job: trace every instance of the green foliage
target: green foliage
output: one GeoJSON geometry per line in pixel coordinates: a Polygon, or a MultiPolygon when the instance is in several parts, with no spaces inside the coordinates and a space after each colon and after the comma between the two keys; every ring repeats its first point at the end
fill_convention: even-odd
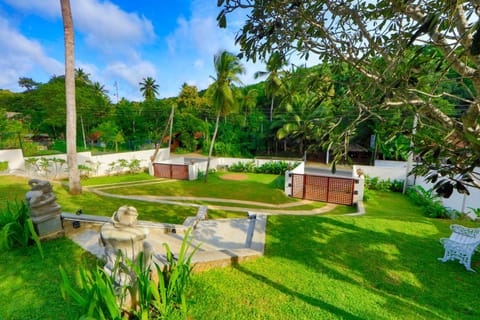
{"type": "Polygon", "coordinates": [[[62,140],[54,140],[53,145],[52,143],[51,149],[54,150],[58,151],[62,153],[66,153],[66,142],[62,140]]]}
{"type": "Polygon", "coordinates": [[[241,162],[235,163],[229,166],[228,167],[228,171],[237,172],[261,173],[268,174],[284,175],[285,171],[290,170],[298,165],[298,163],[293,164],[293,166],[282,160],[283,161],[271,161],[267,162],[262,165],[257,167],[254,161],[245,162],[241,162]]]}
{"type": "Polygon", "coordinates": [[[188,308],[186,294],[190,281],[192,270],[191,260],[198,247],[191,249],[189,242],[190,229],[186,230],[178,257],[174,256],[169,246],[165,242],[167,264],[162,267],[154,262],[154,266],[158,276],[158,284],[152,277],[152,266],[146,263],[146,258],[141,251],[136,262],[122,256],[121,251],[118,252],[113,271],[110,275],[102,268],[98,266],[92,271],[85,266],[79,268],[78,290],[70,281],[64,269],[60,265],[60,272],[63,280],[62,295],[65,299],[70,296],[75,303],[81,307],[82,311],[81,319],[139,319],[144,320],[161,318],[166,319],[179,312],[186,318],[188,308]],[[127,292],[136,304],[129,306],[125,305],[125,299],[127,292]],[[126,279],[126,283],[121,286],[115,281],[119,278],[126,279]]]}
{"type": "Polygon", "coordinates": [[[6,171],[8,168],[8,161],[0,161],[0,172],[6,171]]]}
{"type": "Polygon", "coordinates": [[[441,205],[440,199],[433,189],[427,190],[420,186],[415,186],[415,187],[407,189],[407,194],[412,200],[416,204],[422,207],[422,209],[425,215],[432,218],[445,218],[449,217],[449,212],[446,208],[441,205]]]}
{"type": "Polygon", "coordinates": [[[22,201],[20,202],[7,202],[5,209],[0,209],[0,250],[9,250],[15,247],[24,247],[29,245],[35,243],[43,259],[43,253],[40,241],[35,231],[33,223],[30,217],[30,211],[28,206],[22,201]]]}
{"type": "Polygon", "coordinates": [[[191,264],[191,260],[198,248],[197,246],[192,250],[189,243],[189,237],[191,229],[186,230],[184,237],[178,256],[174,257],[167,243],[164,244],[166,251],[167,265],[162,268],[158,265],[155,266],[159,275],[159,281],[153,306],[163,316],[167,318],[171,315],[175,308],[179,308],[184,317],[187,315],[187,308],[186,293],[191,280],[191,275],[193,268],[191,264]]]}
{"type": "Polygon", "coordinates": [[[140,160],[136,159],[131,159],[129,163],[128,162],[128,166],[130,173],[139,173],[141,171],[140,168],[140,164],[141,164],[140,160]]]}
{"type": "Polygon", "coordinates": [[[404,181],[402,180],[395,180],[391,181],[390,179],[384,180],[380,180],[379,177],[374,177],[372,178],[367,175],[365,175],[365,188],[369,190],[386,191],[401,192],[403,191],[403,187],[404,181]]]}
{"type": "Polygon", "coordinates": [[[468,208],[476,217],[480,218],[480,208],[478,208],[468,207],[468,208]]]}
{"type": "Polygon", "coordinates": [[[77,305],[81,307],[82,312],[81,319],[106,319],[118,320],[122,319],[121,305],[118,305],[114,286],[114,282],[111,276],[107,275],[103,268],[97,266],[95,270],[91,271],[85,266],[79,268],[79,272],[78,285],[80,289],[75,289],[68,277],[64,269],[60,266],[60,272],[63,282],[61,289],[63,298],[71,297],[77,305]]]}

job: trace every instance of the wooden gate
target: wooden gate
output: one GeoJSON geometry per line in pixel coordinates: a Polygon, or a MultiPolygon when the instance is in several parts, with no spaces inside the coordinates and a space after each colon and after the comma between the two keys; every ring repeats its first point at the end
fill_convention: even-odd
{"type": "Polygon", "coordinates": [[[292,192],[291,197],[309,200],[320,201],[339,204],[349,205],[353,204],[354,187],[355,181],[354,179],[312,175],[296,174],[292,174],[292,192]]]}
{"type": "Polygon", "coordinates": [[[189,174],[188,165],[174,164],[166,164],[154,163],[153,167],[154,171],[154,177],[165,178],[183,180],[188,180],[189,178],[189,174]]]}

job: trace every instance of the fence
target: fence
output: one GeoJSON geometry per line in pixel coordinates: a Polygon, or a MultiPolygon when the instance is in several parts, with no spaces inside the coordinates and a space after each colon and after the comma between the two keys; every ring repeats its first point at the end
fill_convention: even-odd
{"type": "Polygon", "coordinates": [[[287,171],[285,175],[285,193],[291,197],[309,200],[320,201],[348,205],[352,205],[363,199],[363,194],[364,182],[363,178],[356,178],[342,177],[333,175],[313,174],[305,173],[306,169],[304,163],[302,163],[291,171],[287,171]]]}
{"type": "MultiPolygon", "coordinates": [[[[99,155],[94,156],[89,152],[85,152],[77,153],[77,160],[81,173],[93,176],[101,176],[130,170],[134,167],[137,169],[149,168],[151,162],[150,158],[154,153],[155,150],[142,150],[144,151],[99,155]]],[[[12,150],[0,150],[0,161],[8,161],[8,173],[38,177],[43,177],[51,179],[56,178],[63,178],[67,176],[66,154],[61,154],[38,157],[23,157],[22,151],[18,149],[12,150]]],[[[167,149],[160,149],[156,159],[158,161],[169,158],[169,150],[167,149]]]]}

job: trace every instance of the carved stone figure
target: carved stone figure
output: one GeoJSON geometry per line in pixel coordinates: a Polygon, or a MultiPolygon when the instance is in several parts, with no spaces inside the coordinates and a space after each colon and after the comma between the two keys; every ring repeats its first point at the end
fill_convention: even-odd
{"type": "Polygon", "coordinates": [[[49,181],[35,179],[31,179],[28,183],[32,189],[28,192],[27,192],[25,197],[30,209],[30,217],[35,226],[36,231],[42,239],[59,237],[63,235],[63,228],[60,216],[61,212],[61,208],[56,201],[57,198],[53,192],[53,188],[49,181]]]}
{"type": "Polygon", "coordinates": [[[31,186],[31,191],[27,192],[25,197],[30,208],[31,214],[31,218],[34,223],[39,223],[60,215],[61,211],[61,207],[56,202],[56,197],[53,192],[53,189],[49,181],[40,180],[36,179],[32,179],[27,183],[31,186]]]}
{"type": "MultiPolygon", "coordinates": [[[[152,247],[145,241],[148,236],[148,229],[137,226],[138,218],[138,213],[135,207],[127,206],[122,206],[114,213],[111,219],[112,223],[107,223],[102,226],[100,234],[100,239],[101,243],[105,248],[106,263],[104,268],[106,272],[110,274],[114,271],[118,252],[122,252],[119,262],[125,264],[126,257],[133,262],[137,262],[141,251],[144,251],[144,263],[149,263],[153,252],[152,247]]],[[[128,275],[119,273],[116,276],[117,283],[124,284],[127,282],[128,275]]]]}

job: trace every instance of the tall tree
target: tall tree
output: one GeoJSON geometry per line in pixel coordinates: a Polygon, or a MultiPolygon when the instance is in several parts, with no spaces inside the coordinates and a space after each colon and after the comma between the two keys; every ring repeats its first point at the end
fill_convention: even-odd
{"type": "Polygon", "coordinates": [[[213,82],[208,89],[212,104],[216,111],[216,119],[214,131],[210,145],[205,176],[205,182],[208,182],[208,173],[212,154],[218,130],[219,121],[220,117],[228,115],[238,104],[235,94],[235,84],[242,84],[238,76],[246,71],[236,56],[226,51],[221,51],[214,56],[214,67],[216,75],[214,78],[212,75],[213,82]]]}
{"type": "Polygon", "coordinates": [[[270,56],[267,62],[266,67],[267,71],[259,71],[254,74],[255,79],[262,77],[267,76],[265,90],[266,95],[271,98],[270,111],[270,122],[272,122],[274,104],[275,102],[275,97],[279,95],[283,87],[282,80],[282,72],[281,68],[286,65],[286,61],[283,55],[278,52],[273,52],[270,56]]]}
{"type": "Polygon", "coordinates": [[[82,68],[79,68],[75,69],[75,80],[78,81],[83,84],[92,84],[92,82],[89,77],[90,77],[90,74],[86,73],[82,68]]]}
{"type": "Polygon", "coordinates": [[[290,97],[283,105],[285,111],[277,117],[277,121],[282,125],[277,132],[277,139],[283,139],[288,138],[296,144],[299,148],[299,153],[304,154],[307,150],[310,144],[317,141],[321,136],[320,125],[323,119],[324,114],[320,106],[322,100],[316,94],[302,95],[297,94],[290,97]]]}
{"type": "Polygon", "coordinates": [[[143,78],[142,82],[139,83],[141,92],[146,101],[150,100],[154,100],[158,94],[159,85],[157,83],[156,85],[156,80],[151,77],[146,77],[148,78],[143,78]]]}
{"type": "MultiPolygon", "coordinates": [[[[246,20],[236,39],[248,59],[264,58],[272,52],[290,53],[295,52],[306,58],[313,55],[332,65],[349,64],[359,75],[360,82],[349,81],[347,93],[361,116],[356,118],[375,117],[381,120],[377,111],[392,108],[401,108],[418,116],[418,125],[414,139],[417,151],[422,155],[423,161],[416,169],[419,174],[429,174],[428,179],[438,183],[434,186],[441,195],[449,196],[454,187],[461,193],[469,193],[465,186],[480,188],[480,173],[475,169],[480,163],[480,49],[480,40],[478,4],[477,0],[455,1],[446,0],[404,1],[397,0],[359,1],[326,0],[322,1],[281,1],[219,0],[218,5],[223,7],[217,19],[221,27],[226,27],[226,16],[236,10],[248,10],[246,20]],[[468,98],[443,91],[446,83],[455,83],[468,89],[470,93],[468,98]],[[462,105],[464,112],[452,112],[451,105],[462,105]],[[454,80],[450,77],[452,71],[456,75],[454,80]],[[421,56],[428,58],[422,61],[421,56]]],[[[331,140],[343,138],[331,136],[331,140]]]]}
{"type": "Polygon", "coordinates": [[[66,111],[67,115],[66,124],[67,129],[66,133],[67,153],[67,161],[70,193],[75,194],[80,194],[82,190],[80,182],[80,176],[77,164],[76,137],[76,116],[75,93],[75,78],[74,55],[74,35],[72,14],[69,0],[60,0],[61,6],[64,29],[65,47],[65,83],[66,105],[66,111]]]}
{"type": "Polygon", "coordinates": [[[18,83],[20,87],[23,87],[27,90],[25,91],[30,91],[35,88],[36,88],[39,83],[38,83],[31,79],[33,78],[21,77],[20,77],[18,81],[18,83]]]}

